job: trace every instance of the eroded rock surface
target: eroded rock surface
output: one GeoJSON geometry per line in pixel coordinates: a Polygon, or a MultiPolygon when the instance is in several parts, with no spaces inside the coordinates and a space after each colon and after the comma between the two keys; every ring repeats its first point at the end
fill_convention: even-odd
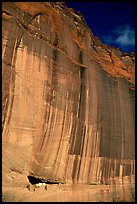
{"type": "Polygon", "coordinates": [[[42,179],[46,181],[66,183],[117,183],[117,181],[134,182],[135,149],[134,120],[134,53],[122,53],[119,49],[105,45],[96,37],[86,25],[82,15],[68,8],[63,4],[43,2],[4,2],[2,6],[2,56],[3,60],[2,69],[2,116],[3,136],[2,140],[3,152],[3,186],[26,185],[28,175],[34,176],[42,179]]]}

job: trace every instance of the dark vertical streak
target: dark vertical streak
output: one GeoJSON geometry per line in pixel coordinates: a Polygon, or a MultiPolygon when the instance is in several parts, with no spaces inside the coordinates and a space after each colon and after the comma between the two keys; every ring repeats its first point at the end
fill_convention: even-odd
{"type": "Polygon", "coordinates": [[[83,63],[83,53],[84,52],[80,51],[79,57],[79,61],[82,65],[83,63]]]}
{"type": "Polygon", "coordinates": [[[75,118],[73,118],[72,129],[71,128],[70,139],[70,143],[69,154],[73,155],[74,143],[76,135],[76,127],[75,120],[76,122],[75,118]]]}
{"type": "Polygon", "coordinates": [[[77,132],[75,145],[74,150],[74,154],[79,155],[80,155],[81,147],[82,143],[83,131],[83,126],[85,119],[86,103],[85,105],[86,96],[85,81],[86,80],[85,77],[85,69],[83,68],[81,68],[80,73],[81,82],[80,91],[79,107],[78,115],[78,119],[79,117],[77,132]]]}
{"type": "MultiPolygon", "coordinates": [[[[59,142],[57,151],[55,159],[54,166],[56,164],[59,152],[61,148],[61,144],[63,140],[63,132],[64,128],[65,124],[64,126],[65,122],[65,120],[66,114],[64,110],[64,112],[63,121],[61,134],[60,141],[59,142]]],[[[59,167],[59,166],[58,165],[58,167],[59,167]]],[[[58,171],[57,170],[57,172],[58,172],[58,171]]]]}
{"type": "MultiPolygon", "coordinates": [[[[8,69],[8,83],[9,81],[8,86],[10,86],[5,88],[7,88],[6,92],[8,92],[7,97],[9,96],[8,101],[7,110],[10,104],[10,110],[7,122],[7,126],[9,123],[11,118],[13,102],[14,101],[14,97],[15,81],[15,65],[17,54],[17,50],[21,40],[23,33],[23,31],[22,31],[15,22],[14,26],[16,27],[11,28],[11,32],[14,30],[15,34],[13,37],[13,39],[11,38],[10,37],[11,34],[9,31],[9,37],[6,38],[11,39],[8,43],[6,50],[5,57],[6,55],[6,64],[11,66],[9,71],[8,66],[5,65],[5,72],[2,74],[5,75],[4,79],[6,80],[7,72],[6,72],[8,69]],[[11,98],[11,103],[9,104],[9,98],[11,98]],[[14,57],[13,55],[14,53],[14,57]]],[[[2,122],[2,127],[4,127],[5,119],[7,115],[6,108],[3,114],[3,118],[4,118],[2,122]]],[[[4,87],[6,81],[2,82],[3,93],[5,92],[4,87]]],[[[6,97],[5,97],[4,98],[2,93],[2,97],[3,102],[5,100],[6,102],[6,97]]],[[[3,95],[5,96],[5,94],[3,95]]]]}
{"type": "MultiPolygon", "coordinates": [[[[81,145],[80,155],[82,159],[83,153],[84,143],[84,142],[86,131],[86,127],[84,124],[83,131],[83,135],[81,145]]],[[[80,160],[78,170],[77,181],[79,178],[80,170],[81,168],[82,160],[81,158],[80,160]]]]}

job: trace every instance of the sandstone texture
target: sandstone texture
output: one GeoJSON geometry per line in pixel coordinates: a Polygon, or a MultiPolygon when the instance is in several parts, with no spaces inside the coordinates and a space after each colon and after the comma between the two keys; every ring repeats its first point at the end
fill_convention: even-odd
{"type": "Polygon", "coordinates": [[[3,187],[11,187],[15,186],[19,187],[28,185],[28,176],[33,176],[40,179],[43,182],[47,182],[67,184],[107,184],[134,183],[135,165],[135,130],[134,132],[135,120],[134,111],[135,107],[134,86],[135,67],[134,58],[134,53],[123,53],[117,48],[108,46],[103,44],[100,39],[95,36],[86,24],[82,14],[66,7],[64,3],[36,2],[4,2],[2,5],[2,129],[2,177],[3,187]]]}

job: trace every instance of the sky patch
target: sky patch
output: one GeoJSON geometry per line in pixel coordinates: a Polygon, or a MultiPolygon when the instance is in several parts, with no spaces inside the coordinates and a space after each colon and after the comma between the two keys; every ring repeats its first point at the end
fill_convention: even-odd
{"type": "Polygon", "coordinates": [[[130,49],[134,49],[135,45],[135,29],[129,25],[122,25],[124,26],[119,26],[115,29],[110,32],[109,33],[109,34],[103,37],[103,39],[104,43],[105,43],[118,46],[119,47],[123,50],[124,49],[127,47],[132,48],[130,49]]]}

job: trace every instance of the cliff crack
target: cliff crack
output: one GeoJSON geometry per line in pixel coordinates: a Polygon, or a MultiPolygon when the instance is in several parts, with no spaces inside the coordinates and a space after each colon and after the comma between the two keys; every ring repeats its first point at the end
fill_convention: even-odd
{"type": "Polygon", "coordinates": [[[112,62],[112,63],[114,67],[114,60],[112,58],[112,52],[108,50],[107,51],[108,53],[112,62]]]}

